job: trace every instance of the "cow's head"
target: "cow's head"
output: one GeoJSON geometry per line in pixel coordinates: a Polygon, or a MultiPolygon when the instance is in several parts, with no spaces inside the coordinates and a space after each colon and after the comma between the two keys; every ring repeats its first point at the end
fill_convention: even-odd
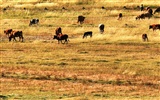
{"type": "Polygon", "coordinates": [[[137,19],[135,20],[139,19],[139,17],[138,15],[135,19],[137,19]]]}
{"type": "Polygon", "coordinates": [[[53,38],[53,39],[57,39],[58,38],[55,34],[53,38]]]}
{"type": "Polygon", "coordinates": [[[9,30],[4,30],[4,32],[7,36],[8,35],[12,32],[12,29],[7,29],[9,30]]]}
{"type": "Polygon", "coordinates": [[[150,24],[149,29],[153,28],[152,24],[151,26],[150,24]]]}

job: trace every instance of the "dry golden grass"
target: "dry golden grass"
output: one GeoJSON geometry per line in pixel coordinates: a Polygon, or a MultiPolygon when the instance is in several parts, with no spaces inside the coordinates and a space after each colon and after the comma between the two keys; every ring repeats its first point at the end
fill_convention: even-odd
{"type": "Polygon", "coordinates": [[[57,5],[51,4],[47,5],[51,0],[46,3],[42,4],[44,2],[37,4],[38,1],[32,2],[29,0],[26,2],[11,2],[3,3],[1,9],[9,4],[15,4],[5,11],[1,12],[0,36],[1,36],[0,43],[0,51],[1,55],[0,66],[1,70],[0,75],[0,98],[9,99],[25,99],[33,100],[46,99],[52,100],[56,99],[73,100],[131,100],[139,100],[143,99],[148,100],[156,100],[160,99],[160,73],[159,75],[160,57],[160,33],[159,29],[154,32],[148,29],[150,24],[160,23],[160,15],[155,13],[154,18],[142,20],[135,20],[136,16],[142,13],[134,7],[143,3],[148,6],[149,4],[154,10],[158,3],[145,0],[134,2],[130,0],[121,3],[109,2],[113,5],[104,6],[108,9],[103,11],[101,8],[105,4],[99,3],[90,4],[88,3],[65,4],[57,3],[57,5]],[[24,34],[24,42],[9,42],[3,31],[9,28],[16,30],[22,30],[24,34]],[[60,26],[62,28],[62,32],[69,35],[70,40],[68,44],[58,44],[57,41],[52,39],[54,34],[55,29],[60,26]],[[28,26],[31,18],[40,18],[40,23],[31,27],[28,26]],[[82,36],[85,31],[93,31],[93,38],[82,39],[82,36]],[[84,15],[86,19],[83,25],[77,24],[77,15],[84,15]],[[99,34],[98,26],[101,22],[105,24],[105,30],[104,34],[99,34]],[[142,42],[141,37],[142,33],[147,33],[149,38],[149,42],[142,42]],[[121,11],[124,16],[122,20],[117,20],[117,16],[121,11]],[[129,10],[123,10],[124,5],[130,8],[129,10]],[[61,10],[63,6],[68,10],[61,10]],[[82,10],[83,5],[87,9],[82,10]],[[44,10],[46,6],[49,10],[44,10]],[[26,10],[22,9],[26,6],[26,10]]]}

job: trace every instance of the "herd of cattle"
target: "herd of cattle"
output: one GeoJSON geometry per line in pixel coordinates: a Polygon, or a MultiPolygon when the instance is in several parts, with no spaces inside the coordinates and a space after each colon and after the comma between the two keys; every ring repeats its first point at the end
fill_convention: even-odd
{"type": "MultiPolygon", "coordinates": [[[[23,32],[21,31],[15,31],[12,29],[6,29],[8,30],[4,30],[4,32],[8,37],[8,38],[10,42],[13,38],[14,41],[16,41],[16,37],[19,37],[19,41],[22,41],[23,43],[23,32]]],[[[62,34],[62,30],[61,27],[59,27],[55,30],[55,34],[53,38],[53,39],[57,39],[59,44],[60,41],[62,44],[62,40],[64,40],[64,43],[68,43],[69,39],[68,40],[68,35],[66,34],[62,34]]],[[[137,16],[136,19],[136,20],[139,19],[143,19],[148,18],[148,19],[152,17],[153,15],[154,14],[158,12],[160,12],[160,7],[157,8],[154,12],[153,14],[153,10],[149,7],[147,7],[147,13],[143,13],[143,14],[137,16]]],[[[149,25],[149,29],[153,29],[153,31],[159,29],[160,31],[160,24],[152,24],[154,25],[149,25]]],[[[30,26],[34,24],[38,24],[39,23],[39,19],[31,19],[29,25],[30,26]]],[[[78,16],[78,21],[76,22],[82,24],[84,22],[85,18],[84,16],[78,16]]],[[[83,37],[84,38],[86,38],[88,36],[92,37],[92,31],[86,31],[88,32],[84,32],[83,37]]],[[[105,25],[103,24],[99,24],[99,27],[98,25],[101,35],[104,31],[104,29],[105,25]]],[[[142,34],[142,38],[144,41],[148,41],[148,39],[147,34],[142,34]]],[[[122,19],[122,13],[119,13],[118,18],[118,20],[122,19]]]]}
{"type": "MultiPolygon", "coordinates": [[[[19,41],[23,42],[23,32],[21,31],[13,31],[13,29],[6,29],[8,30],[4,30],[4,32],[8,37],[9,41],[11,41],[13,37],[14,42],[15,41],[17,41],[16,38],[17,37],[19,37],[19,41]]],[[[62,30],[61,27],[58,27],[57,29],[56,27],[55,34],[53,37],[53,39],[57,39],[59,44],[60,41],[62,44],[62,40],[64,40],[64,43],[68,43],[69,39],[68,40],[68,35],[66,34],[62,34],[62,30]]],[[[92,31],[88,31],[84,33],[83,38],[87,38],[87,36],[93,37],[92,36],[92,31]]],[[[99,24],[99,28],[101,35],[104,31],[104,29],[105,25],[103,24],[99,24]]],[[[32,23],[37,21],[32,21],[34,20],[38,20],[36,19],[32,19],[30,22],[29,26],[33,24],[38,24],[36,23],[32,23]]]]}

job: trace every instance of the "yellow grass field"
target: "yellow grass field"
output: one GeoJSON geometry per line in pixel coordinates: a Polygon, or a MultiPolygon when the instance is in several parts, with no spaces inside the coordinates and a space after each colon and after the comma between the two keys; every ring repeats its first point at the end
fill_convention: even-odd
{"type": "Polygon", "coordinates": [[[150,19],[136,20],[135,17],[148,11],[142,11],[137,7],[144,3],[145,8],[149,6],[154,10],[159,7],[160,1],[158,0],[113,0],[115,1],[107,0],[72,0],[0,0],[0,24],[0,58],[1,56],[0,65],[0,100],[80,100],[160,100],[160,30],[155,30],[149,29],[149,25],[154,24],[160,24],[160,13],[154,14],[150,19]],[[7,37],[4,33],[4,29],[23,30],[24,42],[14,41],[9,42],[7,37]],[[68,44],[58,44],[58,40],[53,40],[53,36],[57,27],[62,27],[62,34],[68,34],[69,38],[68,44]],[[40,21],[38,25],[29,26],[29,21],[33,18],[39,18],[40,21]],[[86,39],[82,39],[83,33],[87,31],[93,31],[93,38],[87,37],[86,39]],[[77,18],[80,14],[86,17],[84,23],[81,25],[77,23],[77,18]],[[100,34],[98,26],[102,22],[105,26],[104,34],[100,34]],[[142,34],[148,34],[149,41],[147,42],[142,41],[142,34]],[[122,20],[117,20],[119,12],[123,14],[122,20]],[[127,9],[123,9],[125,5],[127,9]]]}

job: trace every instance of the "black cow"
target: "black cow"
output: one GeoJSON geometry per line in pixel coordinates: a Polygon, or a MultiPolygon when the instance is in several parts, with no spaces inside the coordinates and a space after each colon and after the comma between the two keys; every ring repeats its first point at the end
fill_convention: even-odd
{"type": "Polygon", "coordinates": [[[103,24],[99,24],[99,28],[101,35],[104,31],[104,29],[105,25],[103,24]]]}
{"type": "Polygon", "coordinates": [[[144,9],[144,8],[143,4],[141,4],[140,9],[142,12],[144,9]]]}
{"type": "Polygon", "coordinates": [[[142,34],[142,40],[144,41],[148,41],[148,37],[147,34],[142,34]]]}
{"type": "Polygon", "coordinates": [[[85,32],[83,36],[83,40],[85,38],[87,38],[87,36],[93,37],[92,36],[92,31],[87,31],[89,32],[85,32]]]}
{"type": "Polygon", "coordinates": [[[118,18],[117,20],[121,20],[122,18],[122,13],[119,13],[118,18]]]}
{"type": "Polygon", "coordinates": [[[154,15],[156,13],[160,13],[160,7],[159,7],[154,11],[154,15]]]}
{"type": "Polygon", "coordinates": [[[29,25],[30,26],[34,24],[38,24],[39,23],[39,19],[31,19],[29,25]]]}
{"type": "Polygon", "coordinates": [[[85,17],[83,16],[78,16],[78,21],[76,22],[82,24],[84,21],[85,17]]]}
{"type": "Polygon", "coordinates": [[[69,39],[68,40],[68,35],[66,34],[61,35],[60,37],[56,35],[54,35],[53,39],[57,39],[59,44],[60,41],[62,44],[62,40],[64,40],[64,43],[68,43],[69,39]]]}
{"type": "Polygon", "coordinates": [[[21,40],[23,43],[23,35],[22,31],[12,31],[9,35],[9,41],[13,40],[11,39],[13,38],[16,42],[16,37],[19,37],[19,42],[21,40]]]}

